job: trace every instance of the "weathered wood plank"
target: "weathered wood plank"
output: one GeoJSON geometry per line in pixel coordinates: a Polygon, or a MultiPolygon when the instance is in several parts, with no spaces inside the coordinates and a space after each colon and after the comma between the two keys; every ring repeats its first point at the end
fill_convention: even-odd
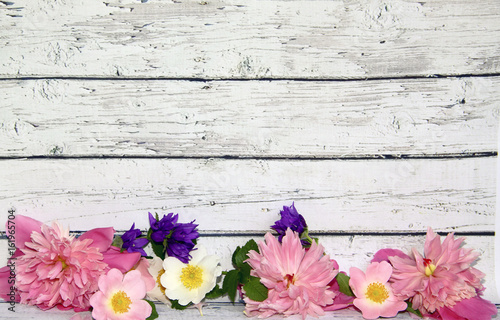
{"type": "Polygon", "coordinates": [[[415,0],[315,1],[313,6],[307,1],[257,1],[217,0],[209,1],[187,0],[180,1],[94,0],[82,1],[15,0],[6,2],[0,8],[0,27],[3,31],[0,37],[0,77],[42,76],[166,77],[237,78],[350,78],[477,74],[500,73],[500,6],[497,0],[457,0],[421,1],[415,0]]]}
{"type": "Polygon", "coordinates": [[[469,77],[465,78],[335,82],[299,81],[217,81],[209,82],[185,81],[114,81],[64,80],[2,81],[0,88],[0,139],[0,155],[6,157],[55,156],[162,156],[209,157],[213,156],[337,158],[356,157],[457,155],[490,152],[495,152],[497,148],[500,107],[500,77],[469,77]]]}
{"type": "MultiPolygon", "coordinates": [[[[12,207],[20,214],[28,215],[43,221],[57,219],[84,230],[112,222],[117,230],[128,230],[133,220],[140,229],[147,227],[147,211],[162,213],[179,212],[185,222],[195,219],[200,223],[200,229],[208,233],[261,232],[276,220],[281,207],[295,202],[299,211],[307,216],[311,230],[325,232],[406,232],[425,231],[428,225],[443,231],[494,232],[496,191],[496,156],[487,158],[386,160],[322,160],[318,161],[187,159],[76,159],[6,160],[0,161],[0,206],[5,212],[12,207]]],[[[0,225],[5,223],[7,215],[2,215],[0,225]]]]}
{"type": "MultiPolygon", "coordinates": [[[[390,236],[380,236],[358,235],[356,236],[320,236],[319,241],[325,247],[325,251],[332,258],[336,260],[339,265],[340,270],[348,272],[350,267],[357,267],[363,270],[367,267],[375,252],[384,248],[397,248],[409,253],[412,248],[416,248],[419,252],[423,252],[425,236],[402,236],[398,235],[390,236]]],[[[474,266],[486,274],[484,284],[486,288],[483,296],[495,303],[500,302],[497,295],[495,280],[494,249],[494,236],[467,236],[464,246],[467,248],[472,248],[482,255],[474,266]]],[[[224,270],[229,270],[233,268],[231,265],[231,256],[236,246],[242,246],[251,238],[247,236],[243,237],[239,236],[229,237],[203,236],[199,239],[199,243],[205,245],[211,254],[217,254],[221,259],[221,265],[224,270]]],[[[0,257],[1,265],[5,265],[7,256],[7,240],[0,240],[0,257]]],[[[251,237],[257,241],[261,241],[265,237],[261,236],[259,237],[251,237]]],[[[215,301],[224,303],[228,298],[222,298],[215,301]]],[[[106,226],[112,225],[115,221],[108,221],[106,226]]]]}

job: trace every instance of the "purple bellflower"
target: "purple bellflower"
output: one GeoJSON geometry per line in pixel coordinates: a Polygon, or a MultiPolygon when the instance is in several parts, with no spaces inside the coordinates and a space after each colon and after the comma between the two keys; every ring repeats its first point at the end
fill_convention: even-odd
{"type": "Polygon", "coordinates": [[[164,215],[160,220],[156,220],[149,211],[149,219],[151,230],[152,230],[151,237],[152,240],[158,243],[162,243],[168,237],[170,233],[174,228],[177,222],[178,216],[177,214],[170,213],[166,216],[164,215]]]}
{"type": "Polygon", "coordinates": [[[188,263],[191,258],[190,252],[192,251],[196,243],[196,239],[200,236],[196,229],[198,225],[193,223],[194,219],[191,223],[179,223],[174,227],[173,231],[167,241],[167,245],[166,252],[168,256],[172,256],[177,258],[184,263],[188,263]]]}
{"type": "Polygon", "coordinates": [[[145,246],[149,243],[149,240],[145,238],[137,238],[141,237],[142,233],[139,229],[135,229],[135,222],[130,229],[124,233],[121,237],[123,241],[122,248],[127,250],[128,253],[137,252],[141,253],[141,256],[147,256],[147,255],[143,248],[145,246]]]}
{"type": "MultiPolygon", "coordinates": [[[[297,232],[300,236],[304,231],[307,231],[307,225],[303,216],[299,214],[294,206],[294,202],[290,207],[284,206],[282,211],[280,211],[281,218],[275,222],[275,223],[271,228],[275,230],[278,234],[278,239],[280,243],[285,234],[287,229],[289,228],[293,231],[297,232]]],[[[305,244],[303,239],[301,243],[305,244]]],[[[307,243],[310,245],[310,243],[306,242],[307,243]]]]}

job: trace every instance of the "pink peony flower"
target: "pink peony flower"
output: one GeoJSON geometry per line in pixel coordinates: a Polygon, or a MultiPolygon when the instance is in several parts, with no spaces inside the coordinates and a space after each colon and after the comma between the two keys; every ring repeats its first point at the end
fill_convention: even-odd
{"type": "MultiPolygon", "coordinates": [[[[393,266],[394,270],[390,281],[395,294],[405,299],[410,299],[414,309],[418,309],[425,316],[435,312],[448,314],[455,309],[461,316],[453,319],[489,319],[491,315],[496,314],[496,308],[489,302],[478,297],[479,293],[484,289],[481,283],[484,274],[470,265],[480,256],[471,249],[460,248],[464,238],[454,239],[453,233],[448,234],[442,244],[439,236],[429,228],[427,234],[424,249],[424,258],[416,249],[412,249],[413,256],[392,256],[388,258],[393,266]],[[489,307],[483,310],[490,310],[485,318],[478,318],[479,314],[474,311],[466,311],[484,307],[486,302],[489,307]]],[[[443,319],[450,319],[448,316],[443,319]]]]}
{"type": "Polygon", "coordinates": [[[53,223],[52,227],[41,225],[41,233],[33,232],[31,236],[33,242],[25,242],[25,248],[20,250],[25,254],[17,259],[16,285],[19,291],[22,303],[37,306],[44,310],[60,305],[64,307],[73,307],[78,310],[87,310],[89,306],[88,300],[97,289],[97,280],[107,267],[103,261],[103,256],[96,247],[91,247],[92,240],[77,241],[70,236],[68,230],[63,230],[57,223],[53,223]]]}
{"type": "Polygon", "coordinates": [[[361,310],[362,314],[365,319],[375,319],[379,317],[395,317],[399,311],[403,311],[407,308],[407,304],[400,298],[395,297],[388,282],[392,273],[392,266],[387,262],[383,261],[381,262],[374,262],[369,265],[365,273],[359,269],[354,267],[350,268],[350,279],[349,284],[353,291],[356,297],[353,302],[356,307],[361,310]]]}
{"type": "MultiPolygon", "coordinates": [[[[69,309],[73,308],[77,311],[85,311],[90,309],[89,298],[98,288],[96,283],[98,278],[106,271],[115,266],[125,271],[130,270],[139,260],[140,254],[120,253],[118,248],[111,246],[114,230],[113,228],[100,228],[91,230],[85,233],[77,239],[69,235],[69,231],[64,229],[56,223],[50,227],[28,217],[19,215],[15,217],[16,233],[16,280],[15,284],[21,303],[35,305],[44,310],[57,306],[60,309],[69,309]]],[[[4,271],[8,266],[0,269],[0,296],[5,299],[4,293],[10,289],[9,279],[4,271]]]]}
{"type": "Polygon", "coordinates": [[[94,294],[90,299],[90,303],[93,308],[92,315],[96,320],[136,320],[145,319],[151,315],[152,309],[148,302],[144,300],[146,293],[146,284],[143,280],[140,271],[136,270],[132,270],[124,275],[117,269],[110,269],[106,275],[102,275],[98,281],[99,291],[94,294]]]}
{"type": "Polygon", "coordinates": [[[261,302],[253,301],[246,296],[245,300],[246,304],[245,313],[249,316],[256,316],[263,318],[277,314],[286,315],[301,314],[304,319],[308,315],[316,316],[325,314],[323,308],[333,303],[336,293],[328,289],[328,285],[338,273],[328,255],[324,255],[324,248],[314,242],[307,251],[303,248],[298,234],[288,229],[280,244],[278,240],[269,233],[265,234],[265,242],[258,243],[260,254],[252,250],[248,253],[249,259],[245,260],[252,268],[251,275],[259,277],[261,282],[269,289],[267,299],[261,302]]]}

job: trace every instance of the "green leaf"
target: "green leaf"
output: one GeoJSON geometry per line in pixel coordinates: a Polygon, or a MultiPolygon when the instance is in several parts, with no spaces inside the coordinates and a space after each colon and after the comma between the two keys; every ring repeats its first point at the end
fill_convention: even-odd
{"type": "Polygon", "coordinates": [[[268,296],[268,289],[260,282],[260,278],[255,277],[251,276],[248,282],[244,285],[243,289],[244,289],[247,296],[251,299],[255,301],[264,301],[268,296]]]}
{"type": "Polygon", "coordinates": [[[210,292],[205,295],[205,298],[210,299],[214,299],[223,296],[226,292],[217,285],[210,291],[210,292]]]}
{"type": "Polygon", "coordinates": [[[121,249],[123,245],[123,240],[120,235],[119,237],[118,235],[116,236],[115,236],[113,240],[112,245],[121,249]]]}
{"type": "Polygon", "coordinates": [[[183,310],[187,308],[191,303],[188,303],[190,304],[184,306],[184,305],[179,304],[178,300],[170,300],[171,302],[171,307],[172,309],[183,310]]]}
{"type": "Polygon", "coordinates": [[[250,273],[251,269],[250,265],[247,263],[243,263],[242,267],[240,269],[240,275],[239,282],[244,285],[245,284],[249,281],[250,277],[250,273]]]}
{"type": "Polygon", "coordinates": [[[238,245],[232,255],[232,263],[234,267],[237,267],[236,260],[236,256],[241,249],[240,245],[239,247],[238,245]]]}
{"type": "Polygon", "coordinates": [[[155,242],[156,241],[152,241],[150,242],[154,253],[161,259],[163,260],[165,259],[165,255],[164,248],[163,244],[155,242]]]}
{"type": "Polygon", "coordinates": [[[158,318],[159,315],[158,315],[155,304],[151,301],[147,300],[144,300],[149,303],[152,308],[152,312],[151,315],[145,320],[152,320],[158,318]]]}
{"type": "Polygon", "coordinates": [[[410,301],[407,301],[407,307],[406,311],[407,311],[416,315],[420,317],[420,318],[424,318],[423,317],[421,313],[417,308],[417,310],[413,309],[412,304],[410,301]]]}
{"type": "Polygon", "coordinates": [[[351,289],[349,285],[349,280],[350,280],[349,276],[339,272],[336,277],[336,279],[339,285],[339,289],[340,291],[348,296],[355,296],[351,289]]]}
{"type": "Polygon", "coordinates": [[[256,243],[253,239],[251,239],[239,250],[235,251],[235,253],[233,256],[233,261],[234,265],[238,268],[240,268],[243,266],[244,262],[248,257],[247,255],[250,250],[254,250],[258,252],[258,247],[256,243]]]}
{"type": "Polygon", "coordinates": [[[229,299],[234,303],[236,295],[236,293],[239,281],[239,271],[237,270],[230,270],[224,278],[223,282],[223,286],[222,288],[224,292],[227,292],[229,299]]]}

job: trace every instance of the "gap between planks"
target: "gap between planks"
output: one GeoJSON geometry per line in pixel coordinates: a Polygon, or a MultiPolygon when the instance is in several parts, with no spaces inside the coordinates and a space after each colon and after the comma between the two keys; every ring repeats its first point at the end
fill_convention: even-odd
{"type": "Polygon", "coordinates": [[[499,77],[500,73],[489,73],[477,74],[473,73],[467,74],[456,74],[450,73],[448,74],[433,74],[425,75],[413,74],[398,76],[393,75],[387,76],[346,77],[255,77],[164,77],[160,76],[154,77],[148,77],[118,76],[114,77],[104,76],[51,76],[47,75],[43,76],[8,76],[0,77],[0,81],[23,80],[21,81],[40,80],[63,80],[86,81],[176,81],[202,82],[233,81],[237,82],[254,81],[285,81],[308,82],[344,82],[367,81],[402,80],[413,80],[434,78],[438,79],[455,78],[476,78],[499,77]]]}

